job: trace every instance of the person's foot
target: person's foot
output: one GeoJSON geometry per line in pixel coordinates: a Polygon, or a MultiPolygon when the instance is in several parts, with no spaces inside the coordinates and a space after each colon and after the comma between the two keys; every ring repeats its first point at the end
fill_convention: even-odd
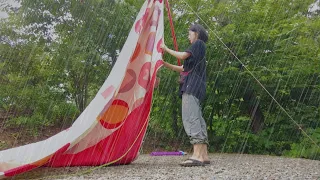
{"type": "Polygon", "coordinates": [[[206,164],[204,162],[194,159],[189,159],[181,163],[180,164],[180,165],[186,167],[199,166],[203,166],[206,164]]]}
{"type": "Polygon", "coordinates": [[[202,155],[194,153],[191,157],[187,158],[190,159],[197,160],[203,162],[205,160],[202,155]]]}
{"type": "Polygon", "coordinates": [[[210,164],[210,160],[208,156],[207,145],[208,144],[194,144],[193,148],[194,150],[193,155],[188,159],[195,160],[205,163],[203,164],[210,164]]]}
{"type": "Polygon", "coordinates": [[[203,162],[205,164],[210,164],[211,162],[209,158],[207,157],[206,159],[202,158],[198,158],[200,159],[192,157],[191,157],[188,159],[197,160],[203,162]]]}
{"type": "Polygon", "coordinates": [[[210,160],[208,156],[207,144],[203,144],[202,147],[203,145],[201,153],[201,158],[202,158],[204,163],[206,164],[210,164],[210,160]]]}
{"type": "Polygon", "coordinates": [[[210,160],[204,160],[203,163],[206,164],[210,164],[211,163],[210,160]]]}
{"type": "Polygon", "coordinates": [[[202,156],[201,160],[202,158],[204,162],[210,162],[210,158],[209,160],[208,156],[204,157],[202,156]]]}

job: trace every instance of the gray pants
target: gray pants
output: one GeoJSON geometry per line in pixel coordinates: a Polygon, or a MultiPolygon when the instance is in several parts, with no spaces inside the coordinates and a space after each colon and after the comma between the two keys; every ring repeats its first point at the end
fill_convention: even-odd
{"type": "Polygon", "coordinates": [[[207,129],[205,121],[202,116],[201,108],[200,105],[200,101],[195,97],[193,95],[184,93],[182,96],[182,119],[184,127],[185,130],[190,139],[190,143],[193,144],[208,144],[208,140],[207,129]]]}

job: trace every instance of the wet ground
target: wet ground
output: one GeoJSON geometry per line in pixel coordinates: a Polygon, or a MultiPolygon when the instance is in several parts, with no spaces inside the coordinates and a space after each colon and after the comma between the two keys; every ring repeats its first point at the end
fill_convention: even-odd
{"type": "Polygon", "coordinates": [[[210,154],[211,164],[203,167],[182,167],[178,164],[189,157],[185,156],[151,156],[147,154],[138,156],[140,157],[130,165],[99,167],[78,167],[56,168],[40,168],[15,177],[10,179],[45,179],[84,180],[90,179],[94,180],[115,179],[125,179],[129,180],[136,179],[166,179],[170,180],[175,179],[211,179],[209,180],[223,179],[288,179],[300,180],[309,179],[320,180],[320,161],[303,159],[271,156],[234,154],[210,154]]]}

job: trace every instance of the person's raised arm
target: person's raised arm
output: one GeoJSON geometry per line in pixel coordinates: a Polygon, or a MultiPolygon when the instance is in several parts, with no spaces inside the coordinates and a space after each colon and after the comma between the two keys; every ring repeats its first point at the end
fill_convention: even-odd
{"type": "Polygon", "coordinates": [[[165,52],[167,52],[173,56],[179,59],[183,60],[187,59],[190,55],[190,53],[186,52],[181,52],[175,51],[169,48],[163,43],[162,42],[161,47],[165,52]]]}

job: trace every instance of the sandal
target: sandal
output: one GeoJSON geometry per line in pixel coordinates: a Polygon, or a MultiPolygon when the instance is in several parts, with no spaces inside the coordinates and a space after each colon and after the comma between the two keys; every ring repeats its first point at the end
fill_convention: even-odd
{"type": "Polygon", "coordinates": [[[204,166],[205,165],[204,162],[202,162],[198,160],[193,159],[189,159],[181,163],[180,164],[180,165],[185,167],[200,166],[204,166]]]}

